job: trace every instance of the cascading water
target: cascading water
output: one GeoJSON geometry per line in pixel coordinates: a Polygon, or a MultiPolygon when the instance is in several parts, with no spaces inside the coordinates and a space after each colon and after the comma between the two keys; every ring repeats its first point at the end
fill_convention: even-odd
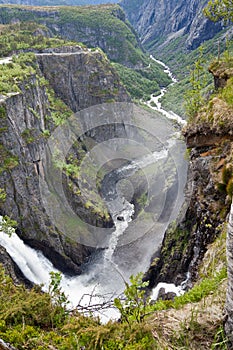
{"type": "MultiPolygon", "coordinates": [[[[102,194],[113,220],[115,228],[110,237],[106,248],[99,252],[87,265],[81,276],[69,277],[63,275],[62,288],[74,307],[78,304],[85,306],[92,304],[100,304],[121,294],[125,287],[125,282],[129,279],[130,275],[146,271],[149,265],[151,257],[156,250],[160,247],[164,233],[170,221],[174,220],[184,199],[183,190],[186,178],[187,165],[183,158],[185,146],[179,139],[179,133],[174,129],[164,132],[163,123],[159,124],[161,118],[158,114],[158,128],[161,127],[161,134],[165,140],[162,147],[150,153],[133,160],[129,163],[114,170],[105,176],[102,183],[102,194]],[[130,186],[126,185],[127,189],[125,194],[121,189],[121,182],[130,178],[140,179],[140,170],[145,172],[147,176],[152,178],[153,190],[150,195],[149,207],[153,203],[155,211],[157,207],[157,202],[162,202],[164,210],[158,214],[157,220],[152,216],[153,230],[149,226],[145,231],[144,223],[140,226],[140,215],[136,226],[138,232],[134,232],[135,223],[132,219],[135,209],[130,191],[130,186]],[[179,187],[177,181],[173,163],[177,165],[182,169],[180,182],[184,184],[179,187]],[[124,245],[124,236],[129,236],[133,232],[137,238],[124,245]],[[177,199],[173,202],[172,196],[175,192],[177,199]],[[146,232],[143,236],[139,234],[142,230],[146,232]],[[164,191],[169,193],[169,197],[164,195],[164,191]],[[168,211],[172,211],[173,215],[168,215],[168,211]]],[[[32,282],[45,285],[44,290],[48,289],[50,271],[57,271],[47,259],[39,252],[26,246],[15,233],[10,237],[0,232],[0,244],[5,247],[8,252],[24,274],[32,282]]],[[[164,111],[159,102],[159,98],[166,92],[162,88],[160,96],[152,97],[147,103],[151,108],[161,113],[167,118],[174,119],[181,124],[185,121],[173,113],[164,111]]],[[[109,308],[98,314],[103,321],[119,316],[116,310],[109,308]]],[[[168,75],[172,77],[170,70],[160,61],[168,75]]],[[[147,216],[151,214],[146,210],[141,215],[147,216]]]]}
{"type": "MultiPolygon", "coordinates": [[[[124,232],[128,226],[134,212],[134,205],[128,202],[127,200],[123,199],[119,199],[118,197],[117,202],[121,201],[120,202],[123,208],[122,211],[117,212],[117,213],[110,210],[110,214],[112,215],[113,221],[116,229],[115,230],[110,238],[108,248],[105,250],[104,255],[104,262],[111,262],[113,254],[117,246],[118,240],[118,239],[124,232]]],[[[116,203],[111,203],[112,207],[116,208],[117,207],[116,203]]]]}
{"type": "Polygon", "coordinates": [[[49,260],[45,258],[41,252],[37,251],[26,245],[24,243],[17,235],[17,234],[13,232],[10,237],[7,233],[0,232],[0,245],[6,248],[7,252],[18,266],[25,276],[31,281],[36,284],[43,284],[48,287],[50,278],[49,272],[52,271],[56,272],[57,271],[49,260]]]}

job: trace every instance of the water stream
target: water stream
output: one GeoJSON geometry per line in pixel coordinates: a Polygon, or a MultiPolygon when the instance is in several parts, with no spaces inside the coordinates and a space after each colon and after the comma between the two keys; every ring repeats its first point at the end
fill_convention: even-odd
{"type": "MultiPolygon", "coordinates": [[[[187,122],[178,115],[172,111],[167,111],[163,109],[160,100],[165,94],[167,90],[166,88],[162,88],[160,92],[160,94],[156,95],[152,94],[150,100],[146,103],[150,108],[155,110],[159,112],[169,119],[173,120],[177,122],[181,125],[185,125],[186,123],[187,122]]],[[[178,82],[176,78],[175,78],[167,65],[160,61],[156,59],[151,55],[150,58],[164,67],[164,72],[168,74],[168,76],[172,79],[172,83],[169,85],[171,86],[178,82]]]]}
{"type": "MultiPolygon", "coordinates": [[[[130,229],[134,230],[134,224],[132,220],[135,210],[134,205],[130,199],[125,197],[118,185],[123,180],[133,176],[142,169],[149,172],[151,165],[156,164],[157,169],[164,169],[171,160],[168,155],[172,149],[179,162],[184,169],[181,181],[186,181],[187,166],[183,159],[184,145],[179,139],[179,132],[172,130],[168,137],[164,146],[161,150],[157,150],[115,170],[107,176],[103,185],[103,195],[106,201],[115,226],[115,230],[110,237],[107,248],[95,255],[86,267],[84,273],[80,276],[70,277],[63,275],[62,287],[74,308],[78,304],[87,305],[100,303],[117,296],[125,289],[124,280],[128,280],[131,275],[141,271],[145,272],[149,266],[150,260],[155,250],[159,249],[165,231],[169,223],[178,213],[184,198],[182,191],[184,184],[177,195],[178,200],[172,203],[171,197],[166,198],[165,207],[172,204],[173,216],[169,217],[169,220],[165,220],[166,212],[161,214],[157,222],[154,222],[153,231],[149,230],[144,236],[127,245],[120,245],[119,242],[130,229]]],[[[48,259],[41,253],[25,245],[14,232],[11,237],[0,231],[0,244],[5,247],[8,252],[26,277],[33,282],[39,284],[44,283],[44,290],[48,289],[50,271],[57,271],[48,259]]],[[[159,100],[167,90],[163,88],[159,96],[151,96],[151,100],[146,103],[151,108],[182,125],[186,122],[183,119],[172,112],[168,112],[162,109],[159,100]]],[[[167,178],[163,179],[161,174],[152,181],[157,189],[156,198],[162,198],[159,193],[163,191],[164,185],[169,186],[170,196],[178,189],[174,174],[173,185],[167,183],[167,178]]],[[[118,312],[111,307],[98,314],[104,322],[111,318],[118,318],[118,312]]],[[[178,293],[182,290],[174,286],[166,284],[162,286],[178,293]]],[[[163,65],[167,74],[176,82],[169,69],[164,63],[156,61],[163,65]]],[[[136,226],[140,231],[140,219],[136,226]]],[[[152,294],[156,295],[157,290],[152,294]]]]}

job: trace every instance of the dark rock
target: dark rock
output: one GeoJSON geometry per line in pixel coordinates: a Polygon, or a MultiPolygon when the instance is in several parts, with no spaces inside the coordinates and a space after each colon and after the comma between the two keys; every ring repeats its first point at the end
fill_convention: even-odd
{"type": "Polygon", "coordinates": [[[131,100],[122,85],[120,83],[119,78],[110,64],[98,50],[92,51],[76,49],[77,54],[75,54],[75,49],[71,47],[72,48],[62,48],[62,52],[57,52],[58,50],[51,54],[46,52],[36,56],[41,70],[46,79],[47,79],[58,97],[59,97],[75,112],[88,107],[113,100],[122,102],[131,100]],[[67,50],[73,54],[67,55],[67,50]]]}
{"type": "Polygon", "coordinates": [[[214,81],[215,89],[224,88],[226,85],[228,80],[232,77],[233,77],[233,69],[228,67],[226,63],[225,62],[219,63],[221,62],[213,64],[209,67],[209,72],[213,75],[214,79],[214,81]]]}
{"type": "Polygon", "coordinates": [[[190,286],[190,281],[196,280],[198,276],[198,266],[206,251],[208,244],[214,241],[218,233],[218,227],[225,221],[225,217],[221,214],[221,210],[225,207],[225,194],[216,191],[215,182],[213,179],[213,169],[215,169],[216,159],[214,156],[203,157],[198,149],[193,150],[191,157],[188,180],[186,187],[186,202],[181,210],[181,215],[177,220],[176,224],[171,224],[165,234],[159,258],[151,266],[144,279],[150,281],[149,287],[152,288],[160,282],[174,283],[179,284],[186,279],[188,270],[190,275],[190,280],[186,287],[190,286]]]}
{"type": "Polygon", "coordinates": [[[158,298],[156,299],[160,300],[158,299],[163,300],[175,300],[173,299],[177,296],[176,295],[174,292],[167,292],[166,294],[165,289],[166,288],[161,288],[159,289],[158,298]]]}
{"type": "MultiPolygon", "coordinates": [[[[72,274],[81,273],[81,266],[88,258],[95,248],[84,245],[77,241],[77,237],[67,237],[66,233],[59,230],[46,211],[40,194],[39,181],[44,175],[45,164],[42,158],[47,140],[44,134],[45,130],[52,132],[55,127],[51,114],[49,102],[45,87],[40,81],[40,77],[33,75],[26,81],[22,82],[21,87],[22,92],[9,96],[2,100],[1,104],[6,111],[6,117],[0,121],[6,130],[0,133],[0,140],[1,150],[7,149],[17,160],[17,165],[8,170],[0,172],[0,187],[6,191],[6,201],[0,203],[0,214],[9,216],[18,222],[18,234],[24,241],[33,247],[42,251],[52,262],[54,266],[67,273],[72,274]],[[24,136],[27,131],[33,131],[33,137],[28,141],[24,136]]],[[[38,57],[42,71],[48,78],[51,86],[57,87],[57,94],[69,105],[75,110],[106,101],[106,96],[111,97],[117,101],[127,101],[129,98],[123,87],[119,84],[119,79],[110,66],[105,56],[99,52],[91,52],[86,49],[80,51],[80,47],[71,49],[67,47],[61,55],[52,55],[46,52],[44,56],[38,57]],[[83,94],[78,89],[82,79],[83,94]],[[94,81],[91,77],[91,71],[96,73],[94,81]],[[94,96],[97,91],[104,92],[99,96],[94,96]],[[49,69],[55,74],[53,79],[49,69]],[[66,75],[70,75],[70,80],[66,80],[66,75]],[[74,74],[78,69],[79,75],[74,74]],[[89,62],[85,61],[88,57],[89,62]]],[[[79,203],[75,208],[78,216],[88,223],[102,227],[105,226],[109,227],[112,223],[110,219],[105,220],[97,214],[92,212],[79,203]]],[[[79,198],[70,190],[66,194],[71,202],[75,202],[74,198],[79,198]]],[[[114,138],[115,128],[109,131],[114,138]]],[[[84,234],[78,226],[79,231],[84,234]]]]}

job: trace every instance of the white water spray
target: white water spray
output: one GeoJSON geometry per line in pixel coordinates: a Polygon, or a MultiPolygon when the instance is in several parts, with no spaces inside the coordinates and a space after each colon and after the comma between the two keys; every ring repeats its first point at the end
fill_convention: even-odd
{"type": "Polygon", "coordinates": [[[120,236],[124,233],[129,224],[129,223],[132,219],[132,215],[134,214],[134,205],[130,203],[126,200],[125,199],[117,198],[117,200],[113,201],[112,201],[111,205],[107,205],[109,206],[110,215],[111,214],[116,228],[111,237],[109,241],[108,248],[105,250],[104,255],[104,260],[106,266],[106,262],[113,262],[112,259],[114,252],[117,247],[118,240],[120,236]],[[116,201],[120,202],[122,205],[123,210],[117,213],[115,211],[116,206],[117,208],[116,201]],[[114,207],[114,212],[113,210],[114,207]]]}
{"type": "Polygon", "coordinates": [[[19,238],[15,232],[10,235],[0,231],[0,245],[4,247],[25,276],[32,282],[36,284],[44,284],[46,291],[49,284],[50,276],[50,271],[58,272],[59,271],[55,269],[50,261],[44,257],[42,253],[24,244],[24,242],[19,238]]]}
{"type": "MultiPolygon", "coordinates": [[[[146,270],[150,262],[150,258],[154,251],[161,243],[163,232],[159,225],[155,242],[150,241],[146,243],[144,248],[139,244],[141,256],[137,256],[138,247],[133,245],[125,252],[118,253],[117,250],[120,237],[123,236],[127,229],[134,213],[134,206],[125,199],[121,197],[117,197],[116,201],[109,202],[108,206],[115,225],[115,230],[109,239],[108,246],[98,258],[89,265],[86,271],[81,276],[69,277],[62,274],[62,287],[65,293],[74,307],[81,302],[83,306],[101,303],[106,295],[113,297],[117,297],[125,288],[124,279],[128,280],[131,274],[146,270]]],[[[14,232],[11,237],[0,231],[0,244],[5,247],[9,254],[27,278],[33,282],[39,284],[44,284],[44,290],[48,290],[50,275],[50,271],[57,272],[49,260],[44,257],[43,254],[25,245],[14,232]]],[[[171,138],[167,140],[166,147],[160,151],[156,151],[139,159],[132,162],[128,165],[118,170],[121,171],[146,168],[147,166],[167,159],[170,148],[174,147],[175,139],[171,138]]],[[[172,112],[167,112],[162,109],[159,99],[167,91],[162,88],[160,96],[154,97],[147,103],[151,108],[156,110],[170,119],[176,120],[179,124],[185,124],[184,120],[172,112]],[[157,107],[151,106],[152,101],[157,107]]],[[[118,318],[119,313],[112,309],[108,309],[98,314],[103,322],[107,321],[110,318],[118,318]]],[[[168,67],[161,62],[156,61],[164,66],[166,73],[176,82],[168,67]]],[[[1,64],[6,62],[0,61],[1,64]]]]}

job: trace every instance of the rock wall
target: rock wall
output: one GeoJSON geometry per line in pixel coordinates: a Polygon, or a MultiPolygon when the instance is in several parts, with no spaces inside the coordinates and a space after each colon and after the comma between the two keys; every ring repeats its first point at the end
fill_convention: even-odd
{"type": "Polygon", "coordinates": [[[130,100],[123,87],[120,83],[119,79],[110,63],[98,49],[94,51],[84,50],[78,50],[68,54],[55,49],[52,53],[47,53],[37,54],[37,58],[41,72],[48,81],[58,97],[62,99],[71,109],[74,113],[82,109],[105,102],[118,101],[128,101],[130,100]]]}
{"type": "MultiPolygon", "coordinates": [[[[118,79],[105,57],[100,52],[80,51],[79,47],[76,52],[69,52],[69,48],[63,48],[63,54],[51,56],[47,54],[37,57],[42,70],[37,65],[37,72],[20,85],[21,93],[9,94],[1,97],[0,105],[1,109],[0,156],[1,163],[0,170],[0,188],[6,192],[6,199],[0,203],[0,215],[7,215],[18,222],[18,234],[27,243],[33,247],[42,251],[53,263],[59,269],[67,273],[81,273],[80,267],[91,253],[94,248],[84,247],[74,240],[70,239],[55,226],[46,212],[40,196],[39,179],[43,172],[43,166],[41,158],[44,151],[48,136],[54,130],[55,126],[52,116],[55,107],[51,105],[51,99],[48,94],[47,84],[44,80],[42,72],[46,74],[52,87],[58,86],[57,94],[75,110],[106,101],[110,97],[118,101],[129,101],[128,95],[120,84],[118,79]],[[49,73],[49,69],[58,72],[59,84],[49,73]],[[82,80],[82,88],[85,92],[85,96],[81,94],[78,86],[82,80]],[[102,95],[98,96],[93,95],[98,88],[102,91],[102,95]],[[49,58],[53,60],[53,66],[50,66],[49,58]],[[91,79],[91,71],[96,79],[91,79]],[[75,93],[71,96],[69,95],[71,90],[75,93]],[[102,88],[108,86],[104,93],[102,88]],[[75,75],[75,71],[80,73],[75,75]],[[67,75],[70,80],[66,79],[67,75]]],[[[100,218],[98,213],[92,213],[88,209],[78,206],[77,210],[86,218],[96,225],[110,225],[107,219],[100,218]]],[[[79,196],[71,192],[69,194],[70,198],[79,196]]]]}
{"type": "Polygon", "coordinates": [[[233,158],[233,142],[232,109],[224,101],[217,97],[214,97],[208,107],[194,118],[183,131],[190,154],[189,175],[186,190],[186,202],[176,223],[173,223],[167,231],[164,238],[160,256],[155,258],[146,277],[150,279],[152,287],[159,282],[172,282],[177,284],[186,279],[187,272],[189,272],[190,281],[195,281],[198,277],[198,267],[200,262],[203,257],[209,243],[213,242],[218,235],[224,228],[230,208],[231,200],[230,195],[227,191],[227,186],[231,175],[225,175],[230,173],[227,169],[231,169],[233,158]]]}
{"type": "Polygon", "coordinates": [[[160,1],[154,0],[134,0],[135,6],[132,6],[131,1],[133,0],[123,0],[121,5],[127,14],[128,18],[138,33],[144,46],[153,52],[159,52],[164,44],[168,44],[169,41],[178,38],[182,38],[183,46],[189,49],[195,49],[204,41],[213,37],[222,27],[221,23],[214,23],[205,18],[202,12],[208,1],[194,0],[189,1],[181,0],[174,1],[170,0],[164,0],[160,1]]]}
{"type": "Polygon", "coordinates": [[[198,276],[198,266],[206,251],[208,244],[214,241],[218,234],[222,229],[229,208],[229,204],[226,205],[225,201],[226,195],[218,191],[216,187],[216,180],[213,175],[214,172],[221,172],[224,162],[224,157],[227,157],[227,149],[219,156],[216,147],[212,148],[204,147],[196,148],[191,151],[188,182],[186,188],[186,202],[180,213],[181,220],[178,218],[176,223],[172,224],[165,234],[159,259],[156,256],[147,276],[151,282],[151,288],[159,282],[165,282],[179,284],[186,279],[187,272],[189,272],[190,280],[195,281],[198,276]]]}

